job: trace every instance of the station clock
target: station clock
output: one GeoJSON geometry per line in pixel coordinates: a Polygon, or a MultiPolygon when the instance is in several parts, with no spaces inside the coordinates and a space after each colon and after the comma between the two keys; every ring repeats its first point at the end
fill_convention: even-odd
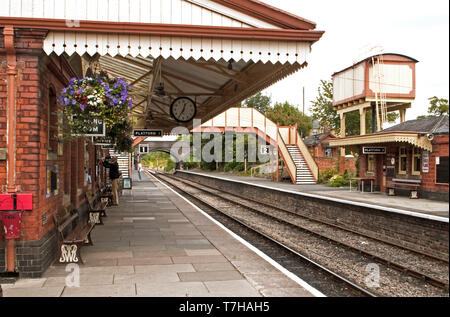
{"type": "Polygon", "coordinates": [[[197,106],[195,101],[188,97],[179,97],[172,102],[170,106],[170,114],[173,118],[179,122],[189,122],[194,119],[197,111],[197,106]]]}

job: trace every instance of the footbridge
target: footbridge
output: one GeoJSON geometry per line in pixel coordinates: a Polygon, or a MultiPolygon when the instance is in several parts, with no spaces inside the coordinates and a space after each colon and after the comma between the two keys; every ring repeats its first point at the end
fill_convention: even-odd
{"type": "MultiPolygon", "coordinates": [[[[193,129],[194,132],[224,132],[228,131],[236,133],[252,133],[263,139],[268,143],[278,148],[279,157],[283,160],[293,183],[296,184],[312,184],[317,183],[319,170],[317,165],[298,133],[297,125],[293,126],[280,126],[269,119],[254,108],[249,108],[233,107],[206,122],[199,127],[193,129]]],[[[278,169],[277,170],[277,180],[278,178],[278,169]]]]}

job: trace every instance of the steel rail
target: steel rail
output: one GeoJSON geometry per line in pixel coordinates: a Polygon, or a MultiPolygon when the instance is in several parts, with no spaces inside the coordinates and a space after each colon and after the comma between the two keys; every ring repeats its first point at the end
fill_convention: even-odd
{"type": "MultiPolygon", "coordinates": [[[[378,295],[360,286],[344,277],[309,258],[279,241],[258,230],[251,227],[244,222],[236,218],[225,213],[216,207],[198,198],[171,182],[169,182],[162,177],[161,178],[161,174],[153,175],[162,181],[163,181],[169,186],[174,187],[185,195],[197,201],[198,201],[235,222],[239,223],[241,225],[247,229],[271,241],[318,268],[319,270],[323,271],[337,279],[346,284],[350,287],[370,297],[378,297],[378,295]]],[[[212,195],[212,194],[206,191],[202,190],[202,191],[212,195]]],[[[180,181],[177,177],[176,181],[180,181]]]]}
{"type": "MultiPolygon", "coordinates": [[[[197,187],[202,186],[218,192],[223,192],[231,196],[241,197],[225,192],[219,189],[214,188],[189,180],[181,179],[171,175],[164,175],[167,177],[174,179],[203,191],[232,203],[236,204],[240,206],[256,213],[261,213],[268,217],[294,227],[315,236],[343,246],[348,249],[361,253],[377,261],[402,273],[404,272],[416,278],[423,279],[432,285],[448,291],[449,287],[449,283],[421,272],[419,272],[406,266],[365,250],[362,250],[346,243],[326,236],[283,219],[274,216],[267,213],[241,203],[232,199],[224,197],[219,194],[197,187]],[[191,184],[193,183],[199,185],[197,186],[191,184]]],[[[323,222],[308,218],[280,208],[251,200],[253,202],[261,205],[267,208],[277,209],[283,212],[289,213],[295,216],[303,218],[308,220],[317,222],[320,224],[335,227],[339,229],[384,243],[391,245],[397,248],[402,248],[401,246],[390,244],[380,240],[367,236],[363,234],[354,232],[350,230],[343,229],[338,226],[333,226],[323,222]]],[[[419,252],[405,249],[421,256],[431,257],[427,254],[423,254],[419,252]]],[[[434,259],[448,264],[448,263],[439,258],[430,257],[434,259]]]]}

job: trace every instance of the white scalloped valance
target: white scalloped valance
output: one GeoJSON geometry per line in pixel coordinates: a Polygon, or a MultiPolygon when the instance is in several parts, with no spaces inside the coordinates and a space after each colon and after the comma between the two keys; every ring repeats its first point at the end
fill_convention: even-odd
{"type": "Polygon", "coordinates": [[[306,62],[311,50],[311,43],[307,42],[280,41],[274,40],[255,40],[196,38],[164,36],[136,35],[128,34],[110,34],[74,32],[59,32],[51,31],[47,36],[44,43],[44,51],[48,54],[55,53],[59,55],[65,52],[70,56],[74,53],[81,55],[87,53],[92,56],[96,54],[113,56],[120,55],[125,56],[130,55],[134,57],[139,56],[146,57],[151,56],[155,58],[161,56],[165,59],[172,57],[176,59],[182,57],[187,60],[192,57],[196,60],[202,58],[206,60],[213,59],[217,61],[223,59],[227,61],[231,59],[257,62],[286,63],[292,64],[297,63],[302,64],[306,62]]]}

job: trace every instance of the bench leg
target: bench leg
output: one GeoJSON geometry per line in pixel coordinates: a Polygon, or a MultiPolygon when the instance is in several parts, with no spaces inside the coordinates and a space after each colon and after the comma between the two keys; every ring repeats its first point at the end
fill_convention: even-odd
{"type": "Polygon", "coordinates": [[[59,249],[58,258],[58,264],[66,264],[71,263],[84,264],[84,263],[81,257],[81,251],[80,253],[81,245],[77,243],[75,244],[62,244],[59,249]]]}
{"type": "Polygon", "coordinates": [[[91,224],[99,225],[103,225],[103,222],[101,218],[101,212],[97,212],[93,211],[94,212],[89,212],[89,221],[87,221],[91,224]]]}
{"type": "Polygon", "coordinates": [[[418,191],[416,190],[411,190],[410,193],[410,199],[417,199],[419,198],[418,191]]]}
{"type": "Polygon", "coordinates": [[[93,244],[91,236],[91,233],[89,232],[84,242],[84,245],[88,245],[92,246],[93,244]]]}

